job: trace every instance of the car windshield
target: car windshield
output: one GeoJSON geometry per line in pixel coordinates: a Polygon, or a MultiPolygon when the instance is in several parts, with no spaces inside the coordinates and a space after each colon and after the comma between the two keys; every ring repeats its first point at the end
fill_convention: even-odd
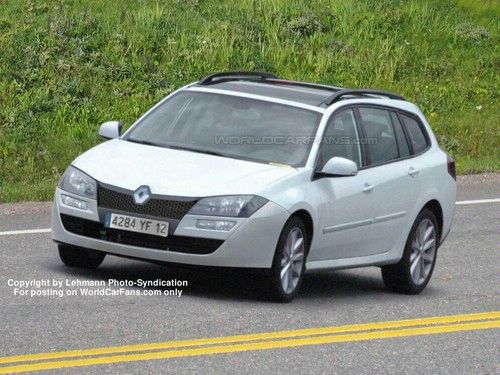
{"type": "Polygon", "coordinates": [[[228,95],[187,91],[181,91],[158,106],[140,121],[123,139],[129,141],[165,147],[169,147],[266,163],[282,164],[298,167],[305,165],[317,128],[321,114],[311,110],[260,100],[228,95]]]}

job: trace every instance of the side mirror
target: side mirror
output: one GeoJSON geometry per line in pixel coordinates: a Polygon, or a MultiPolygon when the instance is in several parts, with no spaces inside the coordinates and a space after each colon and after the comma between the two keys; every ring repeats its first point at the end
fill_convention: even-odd
{"type": "Polygon", "coordinates": [[[99,134],[102,138],[107,139],[112,139],[120,137],[122,128],[122,123],[118,121],[109,121],[102,124],[99,130],[99,134]]]}
{"type": "Polygon", "coordinates": [[[353,176],[357,174],[358,170],[357,164],[353,161],[345,158],[339,157],[333,157],[325,164],[321,171],[317,172],[318,177],[334,177],[353,176]]]}

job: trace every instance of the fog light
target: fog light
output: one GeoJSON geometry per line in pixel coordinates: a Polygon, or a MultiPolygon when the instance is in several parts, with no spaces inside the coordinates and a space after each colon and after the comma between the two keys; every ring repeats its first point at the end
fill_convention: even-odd
{"type": "Polygon", "coordinates": [[[211,230],[228,231],[232,229],[236,223],[237,222],[225,220],[213,220],[199,219],[196,223],[196,227],[202,229],[211,230]]]}
{"type": "Polygon", "coordinates": [[[76,208],[82,210],[87,210],[87,204],[85,201],[68,196],[64,195],[61,195],[61,199],[63,204],[67,206],[76,208]]]}

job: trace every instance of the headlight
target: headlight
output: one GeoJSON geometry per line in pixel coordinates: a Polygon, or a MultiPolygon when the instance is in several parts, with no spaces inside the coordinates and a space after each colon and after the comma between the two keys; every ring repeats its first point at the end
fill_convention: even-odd
{"type": "Polygon", "coordinates": [[[59,183],[59,187],[63,190],[69,192],[88,198],[97,199],[97,188],[96,181],[89,176],[83,172],[73,167],[74,166],[69,166],[61,178],[59,183]]]}
{"type": "Polygon", "coordinates": [[[259,196],[247,195],[240,196],[222,196],[202,198],[193,206],[189,212],[189,214],[212,216],[235,217],[249,217],[266,203],[268,202],[268,200],[259,196]]]}

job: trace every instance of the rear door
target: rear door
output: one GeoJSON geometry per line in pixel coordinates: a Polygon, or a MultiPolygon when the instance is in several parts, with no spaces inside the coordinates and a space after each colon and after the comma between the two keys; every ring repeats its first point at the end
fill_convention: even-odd
{"type": "Polygon", "coordinates": [[[367,229],[366,236],[370,237],[370,242],[363,249],[362,256],[371,255],[387,252],[392,249],[397,243],[407,222],[419,190],[418,170],[411,156],[411,148],[408,143],[406,134],[396,114],[389,108],[377,106],[360,105],[356,111],[365,142],[366,162],[360,174],[364,176],[365,194],[371,195],[370,205],[366,207],[372,219],[372,223],[367,229]]]}

